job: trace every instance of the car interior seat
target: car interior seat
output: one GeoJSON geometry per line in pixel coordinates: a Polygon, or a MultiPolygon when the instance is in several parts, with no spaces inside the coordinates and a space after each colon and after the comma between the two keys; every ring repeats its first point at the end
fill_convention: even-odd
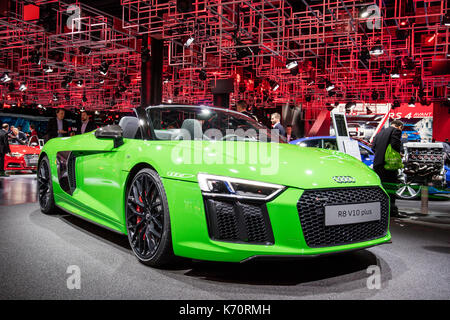
{"type": "Polygon", "coordinates": [[[181,127],[182,131],[186,131],[190,135],[190,139],[195,140],[200,140],[204,139],[202,127],[201,123],[198,120],[194,119],[185,119],[183,122],[181,127]]]}
{"type": "Polygon", "coordinates": [[[126,116],[120,119],[119,126],[122,128],[123,132],[123,136],[124,138],[135,139],[137,135],[139,128],[139,119],[136,117],[126,116]]]}

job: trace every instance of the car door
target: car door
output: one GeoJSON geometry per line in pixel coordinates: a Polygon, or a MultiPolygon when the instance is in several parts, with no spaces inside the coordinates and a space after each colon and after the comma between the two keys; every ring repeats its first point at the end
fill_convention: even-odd
{"type": "Polygon", "coordinates": [[[124,152],[127,146],[126,139],[124,139],[124,144],[118,147],[114,147],[114,141],[110,139],[97,139],[93,133],[67,138],[67,150],[63,149],[56,154],[56,162],[58,185],[54,190],[56,203],[76,214],[99,223],[105,224],[116,230],[120,221],[117,207],[122,199],[122,181],[124,174],[122,167],[124,152]]]}

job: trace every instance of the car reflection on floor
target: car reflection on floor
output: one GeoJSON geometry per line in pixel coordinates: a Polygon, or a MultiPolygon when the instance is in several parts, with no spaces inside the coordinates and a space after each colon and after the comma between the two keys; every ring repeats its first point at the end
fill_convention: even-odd
{"type": "Polygon", "coordinates": [[[37,181],[34,174],[30,174],[28,175],[12,175],[8,177],[0,177],[0,205],[15,205],[24,203],[37,202],[36,189],[37,181]]]}

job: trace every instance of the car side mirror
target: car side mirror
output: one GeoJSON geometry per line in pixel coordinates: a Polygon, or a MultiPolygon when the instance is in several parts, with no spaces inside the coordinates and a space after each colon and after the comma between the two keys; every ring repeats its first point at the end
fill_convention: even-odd
{"type": "Polygon", "coordinates": [[[95,133],[96,138],[102,139],[113,139],[114,143],[114,148],[116,148],[122,145],[123,143],[123,129],[118,125],[107,125],[96,130],[95,133]]]}

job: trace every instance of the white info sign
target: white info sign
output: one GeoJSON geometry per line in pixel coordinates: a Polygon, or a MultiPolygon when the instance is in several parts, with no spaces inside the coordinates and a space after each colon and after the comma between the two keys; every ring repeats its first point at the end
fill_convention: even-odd
{"type": "Polygon", "coordinates": [[[358,141],[351,139],[348,132],[348,128],[345,113],[339,112],[333,112],[332,110],[331,115],[332,119],[337,141],[338,149],[340,151],[350,155],[361,161],[361,157],[360,152],[358,141]]]}

